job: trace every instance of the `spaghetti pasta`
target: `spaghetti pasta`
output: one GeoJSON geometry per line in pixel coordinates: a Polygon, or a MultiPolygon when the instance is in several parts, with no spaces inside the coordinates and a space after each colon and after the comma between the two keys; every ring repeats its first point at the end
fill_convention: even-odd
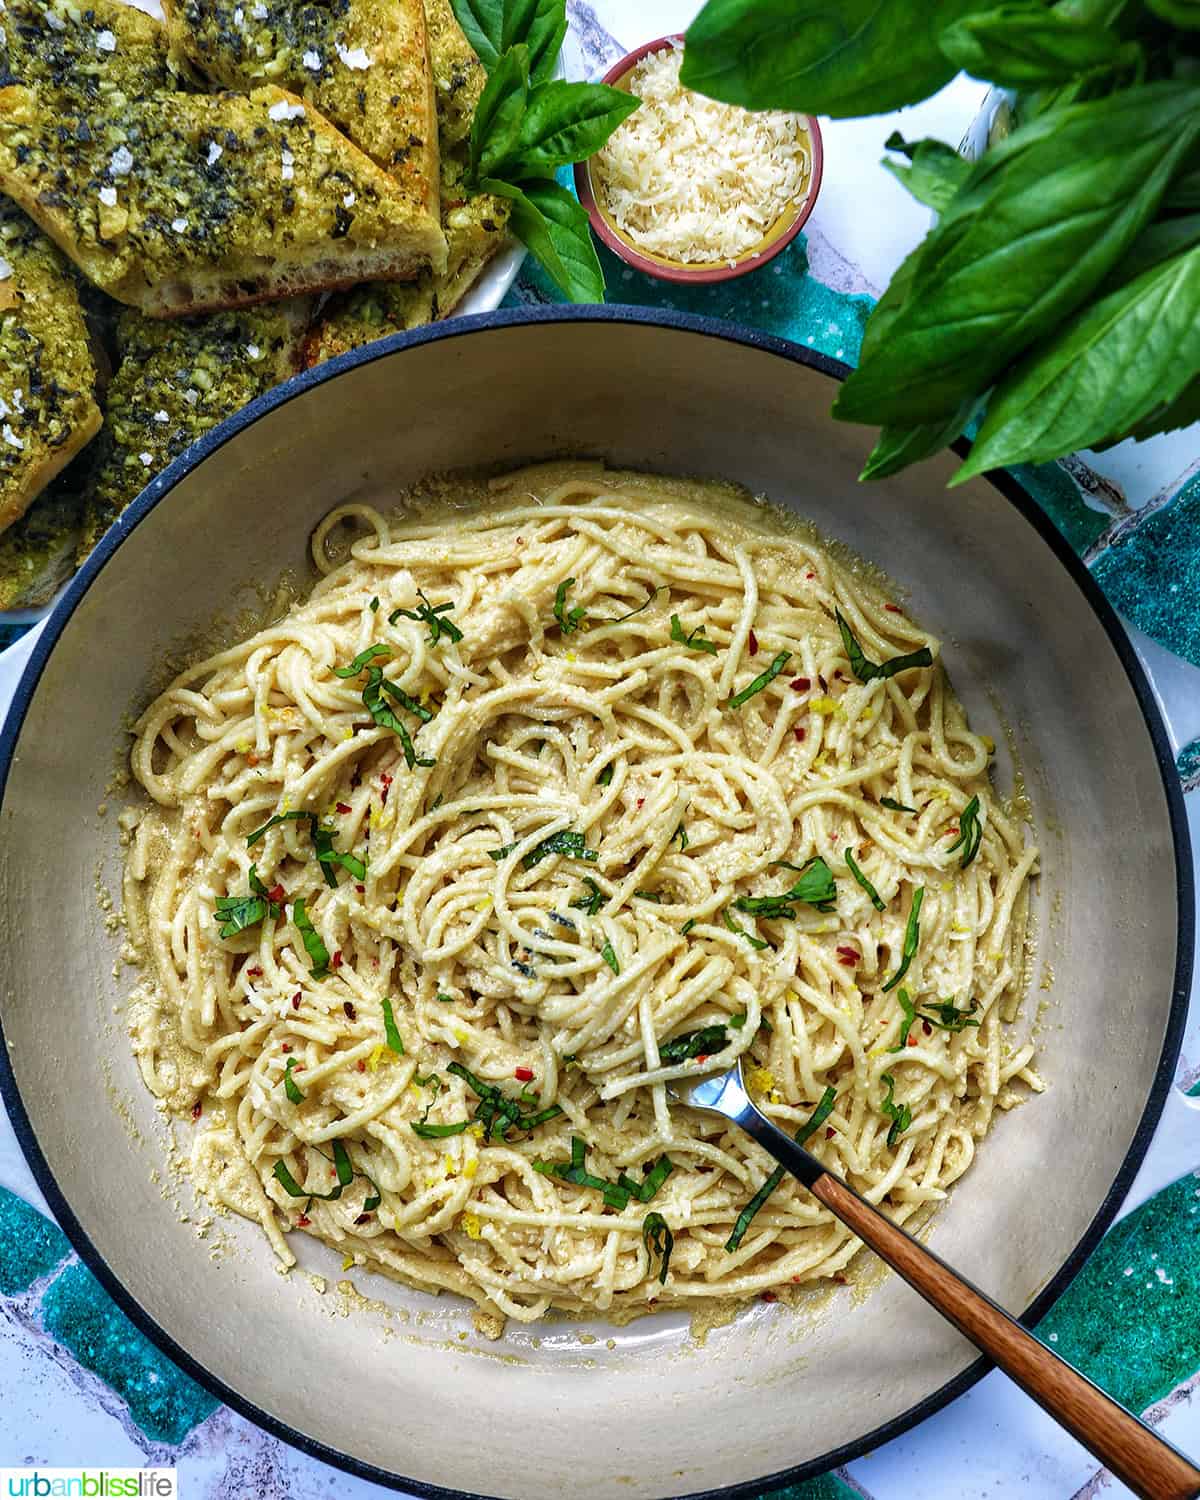
{"type": "Polygon", "coordinates": [[[390,519],[363,504],[340,507],[312,539],[322,578],[309,597],[244,641],[187,669],[147,709],[136,728],[131,767],[147,797],[127,818],[126,909],[146,978],[131,1012],[132,1040],[147,1086],[179,1114],[196,1114],[195,1168],[212,1196],[260,1222],[283,1263],[294,1261],[285,1234],[300,1226],[361,1263],[421,1288],[461,1293],[489,1312],[530,1322],[552,1307],[627,1315],[655,1306],[744,1297],[838,1274],[858,1242],[790,1177],[762,1194],[771,1162],[731,1125],[671,1103],[668,1083],[739,1057],[765,1113],[793,1133],[822,1111],[809,1148],[900,1222],[931,1208],[966,1169],[995,1112],[1038,1086],[1030,1042],[1012,1039],[1023,974],[1027,889],[1038,855],[988,781],[989,743],[970,730],[928,638],[888,601],[881,585],[772,512],[717,491],[582,465],[506,476],[485,506],[390,519]],[[328,550],[348,526],[359,533],[340,562],[328,550]]]}

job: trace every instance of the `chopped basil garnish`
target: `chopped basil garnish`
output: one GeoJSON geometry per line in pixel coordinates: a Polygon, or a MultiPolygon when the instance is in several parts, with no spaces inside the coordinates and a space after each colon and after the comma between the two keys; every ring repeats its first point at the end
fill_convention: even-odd
{"type": "Polygon", "coordinates": [[[316,814],[306,810],[296,810],[273,815],[266,823],[246,837],[247,847],[251,847],[272,828],[287,821],[299,821],[308,820],[315,831],[319,821],[316,814]]]}
{"type": "Polygon", "coordinates": [[[347,679],[358,676],[377,657],[390,657],[392,653],[390,647],[382,643],[376,643],[367,648],[362,652],[345,668],[333,668],[334,675],[343,679],[347,679]]]}
{"type": "Polygon", "coordinates": [[[293,903],[292,914],[292,921],[300,933],[307,953],[311,961],[313,977],[318,978],[326,977],[329,971],[330,954],[308,916],[303,899],[298,899],[293,903]]]}
{"type": "Polygon", "coordinates": [[[670,636],[671,640],[691,650],[716,655],[718,650],[717,644],[706,639],[706,626],[702,624],[689,634],[684,631],[678,615],[672,613],[670,636]]]}
{"type": "Polygon", "coordinates": [[[300,1198],[334,1201],[340,1198],[345,1188],[350,1185],[356,1174],[368,1182],[375,1192],[364,1201],[363,1212],[373,1211],[382,1202],[378,1187],[366,1173],[356,1172],[346,1147],[340,1139],[334,1139],[333,1144],[333,1162],[337,1178],[337,1185],[330,1191],[321,1193],[301,1188],[281,1160],[276,1161],[272,1174],[290,1196],[300,1198]]]}
{"type": "Polygon", "coordinates": [[[214,917],[220,923],[219,936],[223,939],[227,939],[246,929],[259,923],[268,916],[278,917],[281,907],[270,900],[267,889],[257,875],[256,865],[251,865],[248,878],[250,894],[242,897],[221,897],[216,900],[214,917]]]}
{"type": "Polygon", "coordinates": [[[284,1083],[286,1096],[291,1103],[298,1104],[304,1100],[305,1096],[293,1079],[292,1074],[297,1062],[296,1057],[289,1057],[285,1066],[284,1083]]]}
{"type": "Polygon", "coordinates": [[[463,1133],[468,1127],[470,1121],[465,1120],[452,1124],[428,1124],[418,1121],[410,1122],[412,1130],[419,1136],[425,1138],[442,1138],[454,1136],[463,1133]]]}
{"type": "Polygon", "coordinates": [[[683,923],[680,929],[680,935],[686,936],[696,925],[696,919],[690,918],[683,923]]]}
{"type": "Polygon", "coordinates": [[[368,607],[372,613],[376,613],[380,606],[380,601],[377,595],[371,599],[368,607]]]}
{"type": "Polygon", "coordinates": [[[961,1010],[955,1006],[953,999],[938,1002],[921,1010],[921,1018],[936,1026],[951,1032],[959,1032],[968,1027],[979,1027],[981,1022],[973,1016],[980,1006],[978,1000],[971,1000],[967,1006],[961,1010]]]}
{"type": "Polygon", "coordinates": [[[576,583],[575,578],[571,577],[561,581],[556,590],[553,613],[563,635],[567,635],[581,628],[586,616],[586,610],[583,606],[566,607],[566,594],[576,583]]]}
{"type": "Polygon", "coordinates": [[[689,844],[689,840],[684,823],[681,821],[672,835],[668,843],[672,842],[676,839],[679,839],[681,853],[685,851],[689,844]]]}
{"type": "Polygon", "coordinates": [[[600,620],[599,624],[610,624],[621,623],[635,616],[643,611],[653,603],[659,592],[666,589],[669,594],[669,588],[665,585],[659,585],[652,589],[643,603],[621,616],[600,620]]]}
{"type": "Polygon", "coordinates": [[[795,919],[795,903],[809,904],[819,911],[827,913],[835,909],[836,885],[831,871],[821,856],[815,856],[802,867],[797,867],[786,861],[775,862],[794,871],[798,870],[802,877],[785,892],[757,897],[740,897],[733,903],[736,909],[749,915],[777,919],[795,919]]]}
{"type": "MultiPolygon", "coordinates": [[[[781,1166],[773,1170],[739,1216],[725,1245],[726,1252],[731,1253],[737,1249],[755,1217],[786,1175],[785,1169],[781,1166]]],[[[827,1087],[809,1119],[800,1126],[793,1137],[802,1146],[825,1121],[832,1110],[838,1092],[831,1086],[827,1087]]]]}
{"type": "Polygon", "coordinates": [[[780,674],[792,654],[787,651],[783,651],[777,654],[768,668],[737,693],[730,698],[724,706],[728,709],[739,708],[754,695],[762,691],[780,674]]]}
{"type": "MultiPolygon", "coordinates": [[[[565,829],[546,838],[529,850],[522,858],[522,867],[527,870],[534,868],[545,859],[553,854],[588,862],[596,862],[599,852],[586,848],[586,835],[565,829]]],[[[498,863],[507,857],[517,846],[513,843],[494,850],[488,850],[489,857],[498,863]]]]}
{"type": "Polygon", "coordinates": [[[917,809],[907,806],[888,796],[884,796],[879,799],[882,807],[895,811],[913,814],[917,813],[917,809]]]}
{"type": "Polygon", "coordinates": [[[395,1021],[392,1003],[389,998],[383,998],[381,1004],[384,1022],[386,1043],[390,1050],[401,1056],[405,1055],[404,1045],[395,1021]]]}
{"type": "Polygon", "coordinates": [[[601,956],[603,960],[616,976],[620,974],[620,966],[614,949],[610,941],[606,941],[601,950],[601,956]]]}
{"type": "Polygon", "coordinates": [[[597,777],[596,785],[606,787],[611,784],[614,772],[614,765],[611,763],[604,767],[597,777]]]}
{"type": "Polygon", "coordinates": [[[893,1093],[895,1085],[895,1080],[892,1074],[881,1074],[881,1081],[886,1087],[885,1097],[880,1106],[881,1113],[892,1122],[888,1131],[887,1142],[888,1147],[894,1147],[898,1139],[910,1126],[912,1118],[911,1107],[907,1104],[900,1106],[895,1103],[893,1093]]]}
{"type": "Polygon", "coordinates": [[[660,1063],[671,1064],[688,1060],[700,1056],[706,1056],[722,1051],[729,1042],[725,1024],[714,1024],[684,1033],[664,1043],[659,1050],[660,1063]]]}
{"type": "Polygon", "coordinates": [[[641,889],[636,889],[633,894],[635,898],[658,904],[662,901],[661,893],[653,891],[641,889]]]}
{"type": "Polygon", "coordinates": [[[979,819],[980,802],[978,796],[974,796],[963,809],[959,819],[959,836],[949,848],[950,854],[961,848],[963,849],[959,867],[964,868],[970,864],[978,854],[982,839],[982,829],[979,819]]]}
{"type": "Polygon", "coordinates": [[[463,632],[444,615],[455,608],[452,601],[435,606],[431,605],[423,591],[418,589],[419,606],[415,611],[398,607],[389,617],[389,624],[395,625],[400,617],[421,621],[428,625],[430,633],[426,644],[436,646],[443,635],[452,643],[457,643],[463,639],[463,632]]]}
{"type": "Polygon", "coordinates": [[[904,670],[914,667],[928,667],[933,665],[933,657],[929,647],[923,647],[913,652],[897,656],[881,663],[873,663],[866,656],[841,611],[836,610],[836,618],[843,643],[852,670],[857,678],[865,683],[875,679],[889,678],[904,670]]]}
{"type": "Polygon", "coordinates": [[[442,992],[437,992],[434,997],[435,1001],[446,1003],[455,1003],[455,997],[449,994],[442,992]]]}
{"type": "Polygon", "coordinates": [[[632,1197],[643,1203],[650,1201],[673,1169],[673,1163],[663,1154],[640,1184],[621,1171],[615,1185],[586,1171],[586,1144],[580,1137],[571,1137],[571,1162],[550,1162],[535,1160],[532,1167],[541,1174],[557,1177],[573,1184],[588,1187],[601,1192],[606,1205],[623,1212],[632,1197]]]}
{"type": "Polygon", "coordinates": [[[912,1005],[909,994],[905,989],[901,988],[898,992],[898,998],[903,1018],[903,1024],[896,1044],[886,1050],[890,1053],[898,1053],[904,1051],[907,1045],[910,1031],[917,1017],[916,1008],[912,1005]]]}
{"type": "MultiPolygon", "coordinates": [[[[397,734],[400,739],[406,764],[411,771],[417,766],[428,767],[435,765],[435,760],[417,756],[409,730],[384,700],[384,693],[406,700],[404,706],[411,704],[412,700],[392,683],[384,679],[382,669],[373,666],[368,669],[368,680],[362,694],[363,703],[377,726],[386,728],[397,734]]],[[[421,709],[421,714],[426,716],[422,721],[427,723],[428,711],[421,709]]]]}
{"type": "Polygon", "coordinates": [[[875,909],[881,912],[886,911],[886,904],[880,896],[876,888],[863,872],[857,863],[851,849],[847,848],[844,853],[844,857],[853,877],[860,886],[868,895],[875,909]]]}
{"type": "Polygon", "coordinates": [[[584,876],[583,881],[588,893],[568,903],[572,909],[580,909],[590,916],[596,916],[603,906],[606,899],[605,894],[593,878],[589,876],[584,876]]]}
{"type": "Polygon", "coordinates": [[[366,879],[366,867],[363,861],[350,854],[335,850],[333,846],[334,830],[322,827],[316,814],[305,810],[296,810],[275,815],[265,824],[247,837],[247,847],[252,846],[272,827],[288,821],[307,821],[310,826],[310,834],[326,885],[336,887],[337,882],[333,870],[334,865],[344,867],[358,882],[366,879]]]}
{"type": "Polygon", "coordinates": [[[919,944],[919,918],[925,887],[919,887],[913,893],[912,902],[904,936],[901,963],[895,974],[883,987],[884,994],[895,987],[906,975],[919,944]]]}
{"type": "Polygon", "coordinates": [[[474,1119],[484,1125],[485,1139],[508,1139],[508,1131],[514,1128],[526,1132],[563,1113],[561,1106],[556,1104],[534,1114],[523,1114],[519,1101],[505,1094],[497,1087],[479,1080],[461,1064],[455,1061],[448,1064],[447,1071],[463,1079],[480,1100],[474,1112],[474,1119]]]}
{"type": "Polygon", "coordinates": [[[661,1258],[658,1276],[660,1283],[665,1285],[674,1242],[673,1234],[662,1215],[656,1212],[650,1212],[643,1221],[642,1234],[648,1257],[651,1263],[655,1255],[661,1258]]]}
{"type": "Polygon", "coordinates": [[[761,951],[769,946],[767,942],[748,932],[737,923],[726,908],[723,913],[724,924],[729,931],[742,937],[753,949],[761,951]]]}

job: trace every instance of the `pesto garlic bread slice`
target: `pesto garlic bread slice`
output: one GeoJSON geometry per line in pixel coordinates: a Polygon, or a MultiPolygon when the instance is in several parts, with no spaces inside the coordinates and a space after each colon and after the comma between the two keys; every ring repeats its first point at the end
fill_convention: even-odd
{"type": "Polygon", "coordinates": [[[82,486],[86,477],[87,449],[63,473],[58,476],[17,521],[0,535],[0,610],[33,609],[49,603],[60,586],[66,582],[75,570],[83,509],[82,486]]]}
{"type": "Polygon", "coordinates": [[[101,417],[94,395],[97,375],[74,274],[56,249],[24,214],[6,200],[0,200],[0,532],[11,526],[64,467],[99,432],[101,417]]]}
{"type": "Polygon", "coordinates": [[[78,557],[81,563],[101,535],[148,482],[198,437],[298,370],[311,305],[308,299],[294,299],[258,307],[181,320],[152,319],[126,308],[117,319],[116,338],[119,363],[108,390],[103,431],[96,444],[96,462],[89,477],[78,557]]]}
{"type": "Polygon", "coordinates": [[[476,108],[486,80],[486,75],[478,57],[458,23],[449,0],[425,0],[430,56],[437,107],[441,149],[443,153],[469,136],[476,108]]]}
{"type": "MultiPolygon", "coordinates": [[[[424,270],[445,267],[445,242],[438,224],[310,105],[272,85],[245,95],[172,92],[165,88],[134,98],[123,56],[145,43],[145,16],[113,0],[97,0],[55,37],[72,36],[89,84],[57,82],[28,67],[33,80],[0,86],[0,188],[21,204],[97,286],[119,300],[156,316],[183,315],[382,279],[412,280],[424,270]],[[104,70],[112,61],[118,82],[107,88],[104,70]]],[[[0,16],[6,35],[20,31],[8,8],[0,16]]]]}
{"type": "Polygon", "coordinates": [[[438,211],[438,140],[423,0],[338,0],[331,5],[302,0],[167,0],[165,7],[172,53],[178,62],[191,65],[223,87],[245,91],[269,82],[291,91],[314,107],[395,180],[416,215],[436,226],[438,211]]]}

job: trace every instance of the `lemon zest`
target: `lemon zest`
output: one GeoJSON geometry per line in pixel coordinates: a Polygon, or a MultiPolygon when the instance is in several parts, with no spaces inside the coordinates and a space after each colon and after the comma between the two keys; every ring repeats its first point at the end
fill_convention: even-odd
{"type": "Polygon", "coordinates": [[[462,1227],[470,1240],[481,1240],[481,1225],[478,1216],[470,1212],[464,1212],[461,1217],[462,1227]]]}

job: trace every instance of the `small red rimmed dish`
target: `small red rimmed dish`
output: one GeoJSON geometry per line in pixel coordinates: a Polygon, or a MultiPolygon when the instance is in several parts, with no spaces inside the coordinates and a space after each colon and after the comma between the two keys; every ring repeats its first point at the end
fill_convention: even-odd
{"type": "MultiPolygon", "coordinates": [[[[628,265],[658,279],[680,283],[705,284],[729,280],[753,272],[783,251],[796,238],[811,213],[821,186],[823,166],[823,145],[817,119],[801,115],[797,120],[809,143],[809,165],[799,193],[759,240],[732,260],[707,263],[687,262],[660,255],[640,245],[616,223],[592,182],[591,165],[594,158],[575,164],[574,173],[578,196],[589,217],[593,229],[602,242],[628,265]]],[[[674,34],[643,43],[617,62],[602,78],[605,84],[628,91],[631,71],[647,55],[671,47],[683,46],[683,36],[674,34]]]]}

